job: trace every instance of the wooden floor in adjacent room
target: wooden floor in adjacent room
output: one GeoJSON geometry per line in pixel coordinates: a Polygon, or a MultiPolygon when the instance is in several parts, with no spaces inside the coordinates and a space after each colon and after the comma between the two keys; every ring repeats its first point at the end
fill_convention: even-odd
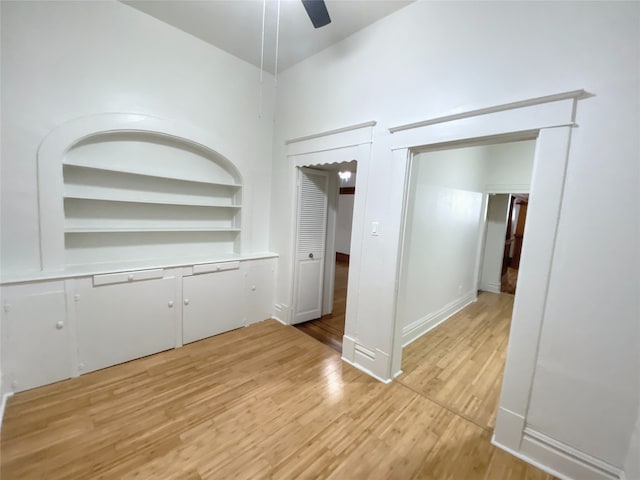
{"type": "Polygon", "coordinates": [[[489,444],[499,389],[512,297],[506,295],[482,294],[479,301],[407,348],[404,364],[405,375],[386,386],[341,361],[339,354],[296,329],[267,321],[162,353],[15,395],[9,399],[3,424],[1,446],[1,479],[221,479],[296,478],[369,479],[548,479],[552,478],[489,444]]]}
{"type": "Polygon", "coordinates": [[[342,339],[344,335],[345,327],[345,319],[348,273],[348,263],[337,261],[335,269],[334,292],[334,297],[333,312],[318,319],[298,324],[294,327],[341,353],[342,353],[342,339]]]}
{"type": "Polygon", "coordinates": [[[403,349],[402,374],[397,381],[489,432],[494,428],[503,374],[514,295],[481,292],[476,303],[471,304],[442,324],[403,349]]]}

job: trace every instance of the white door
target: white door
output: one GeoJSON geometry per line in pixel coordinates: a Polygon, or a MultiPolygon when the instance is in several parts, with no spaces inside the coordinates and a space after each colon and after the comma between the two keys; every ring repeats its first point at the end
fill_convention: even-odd
{"type": "Polygon", "coordinates": [[[293,320],[294,324],[321,317],[322,305],[322,296],[326,235],[327,211],[328,173],[324,171],[302,168],[299,170],[298,191],[298,202],[296,236],[295,266],[294,313],[293,320]]]}

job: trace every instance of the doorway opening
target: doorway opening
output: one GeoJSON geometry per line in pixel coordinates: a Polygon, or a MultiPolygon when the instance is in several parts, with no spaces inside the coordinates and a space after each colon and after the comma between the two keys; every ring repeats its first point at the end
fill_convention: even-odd
{"type": "Polygon", "coordinates": [[[314,204],[308,201],[309,191],[299,187],[297,196],[296,259],[294,267],[294,310],[293,323],[296,328],[337,351],[342,354],[342,343],[345,330],[345,318],[354,203],[356,192],[357,161],[354,161],[300,168],[298,173],[304,181],[304,174],[321,172],[327,176],[327,186],[323,194],[325,199],[316,199],[314,204]],[[323,262],[317,263],[322,270],[315,270],[312,275],[304,275],[305,264],[312,261],[304,241],[305,236],[311,235],[317,239],[322,233],[323,226],[325,232],[323,262]],[[326,198],[326,214],[321,214],[326,198]],[[316,298],[311,292],[319,292],[316,298]],[[311,303],[314,308],[309,309],[311,303]]]}
{"type": "Polygon", "coordinates": [[[518,275],[525,229],[527,208],[528,208],[528,194],[511,194],[509,201],[509,209],[502,269],[501,286],[501,292],[512,294],[516,293],[518,275]]]}
{"type": "MultiPolygon", "coordinates": [[[[518,278],[519,287],[516,292],[508,342],[508,359],[502,380],[502,390],[492,443],[501,448],[537,460],[542,458],[535,439],[539,437],[528,431],[528,414],[539,357],[538,347],[542,334],[560,215],[564,193],[567,166],[570,153],[572,132],[575,127],[579,101],[594,96],[584,90],[574,90],[434,118],[390,128],[395,175],[403,177],[404,200],[408,192],[409,173],[416,150],[452,148],[463,144],[474,145],[511,135],[513,140],[522,139],[529,134],[536,139],[533,170],[527,216],[527,234],[524,242],[518,278]]],[[[393,328],[390,360],[374,370],[381,378],[390,379],[402,374],[404,319],[398,317],[398,305],[402,300],[395,289],[392,298],[393,313],[390,324],[393,328]]],[[[403,237],[405,233],[406,201],[397,199],[393,209],[402,215],[398,230],[398,241],[392,245],[397,263],[386,270],[395,274],[396,286],[400,281],[400,273],[404,259],[403,237]]],[[[378,308],[389,304],[388,296],[373,304],[378,308]]],[[[471,385],[484,376],[479,372],[470,379],[471,385]]],[[[359,358],[354,363],[371,365],[359,358]]],[[[519,191],[515,187],[502,193],[519,191]]],[[[450,352],[449,358],[455,357],[455,349],[450,352]]],[[[558,461],[563,453],[558,451],[558,461]]]]}
{"type": "Polygon", "coordinates": [[[515,294],[522,250],[529,193],[490,193],[488,197],[485,222],[484,243],[478,289],[485,292],[515,294]]]}
{"type": "Polygon", "coordinates": [[[469,304],[476,301],[478,290],[500,293],[502,264],[507,226],[508,197],[494,194],[515,191],[529,193],[536,142],[533,135],[519,137],[492,138],[490,142],[446,145],[414,152],[409,169],[409,179],[405,210],[405,230],[403,235],[396,317],[402,324],[402,347],[406,346],[469,304]]]}
{"type": "Polygon", "coordinates": [[[396,380],[485,429],[491,429],[495,424],[514,296],[501,293],[502,274],[507,240],[509,245],[507,268],[514,264],[514,252],[521,253],[523,226],[519,231],[519,249],[513,250],[514,227],[508,221],[516,212],[509,205],[518,205],[512,191],[524,192],[520,199],[529,193],[536,140],[530,136],[522,138],[494,138],[490,143],[450,145],[414,152],[410,167],[396,317],[403,322],[403,374],[396,380]]]}

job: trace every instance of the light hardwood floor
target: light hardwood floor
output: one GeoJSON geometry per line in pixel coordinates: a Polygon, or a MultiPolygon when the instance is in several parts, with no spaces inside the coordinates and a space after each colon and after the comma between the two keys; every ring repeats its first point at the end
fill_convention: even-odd
{"type": "Polygon", "coordinates": [[[454,334],[464,329],[453,320],[428,335],[436,339],[433,346],[425,340],[406,350],[404,378],[389,385],[381,384],[341,361],[338,353],[294,328],[268,321],[159,354],[19,394],[8,400],[0,445],[2,479],[216,479],[299,478],[366,479],[550,479],[547,475],[493,447],[489,442],[493,413],[475,404],[495,401],[500,381],[490,381],[488,375],[497,375],[504,353],[494,352],[505,340],[491,340],[492,335],[506,336],[507,325],[500,327],[480,304],[507,306],[499,295],[484,294],[475,306],[479,317],[464,341],[454,334]],[[437,367],[423,364],[427,357],[440,359],[437,367]],[[450,324],[454,330],[448,334],[437,331],[450,324]],[[463,359],[474,362],[474,367],[462,367],[463,359]]]}
{"type": "Polygon", "coordinates": [[[404,348],[402,367],[404,374],[398,378],[399,382],[486,430],[494,429],[506,355],[509,329],[514,297],[510,295],[481,292],[476,303],[470,305],[430,332],[404,348]]]}

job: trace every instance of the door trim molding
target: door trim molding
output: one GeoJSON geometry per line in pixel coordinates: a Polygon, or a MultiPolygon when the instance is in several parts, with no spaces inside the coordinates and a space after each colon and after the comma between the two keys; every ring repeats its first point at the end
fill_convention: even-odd
{"type": "MultiPolygon", "coordinates": [[[[373,121],[363,123],[297,138],[285,142],[288,157],[300,155],[308,155],[323,152],[324,155],[333,150],[340,150],[349,147],[355,148],[361,145],[370,144],[373,142],[373,130],[377,123],[373,121]]],[[[338,163],[345,161],[341,151],[333,153],[343,160],[329,160],[323,157],[318,157],[314,159],[306,159],[303,161],[310,162],[306,165],[338,163]]]]}
{"type": "MultiPolygon", "coordinates": [[[[576,126],[575,121],[578,100],[592,96],[583,90],[568,92],[525,100],[409,124],[391,129],[391,149],[396,161],[410,171],[414,152],[471,145],[495,140],[537,138],[531,187],[530,206],[528,214],[528,234],[524,241],[518,291],[516,295],[500,404],[500,410],[522,419],[520,423],[511,422],[503,415],[497,415],[494,443],[504,449],[527,457],[528,462],[546,464],[549,459],[542,451],[533,449],[525,451],[525,429],[536,366],[548,291],[569,155],[572,128],[576,126]]],[[[393,342],[388,373],[397,371],[401,368],[403,334],[403,319],[396,316],[391,322],[393,342]]],[[[403,218],[396,246],[397,263],[396,280],[396,295],[393,312],[397,312],[397,288],[402,262],[406,208],[406,200],[401,210],[396,213],[403,218]]],[[[562,475],[573,471],[565,464],[560,466],[562,475]]],[[[405,197],[409,186],[407,175],[404,185],[405,197]]]]}
{"type": "Polygon", "coordinates": [[[378,123],[375,121],[370,121],[361,123],[339,128],[323,132],[295,138],[284,141],[286,145],[288,145],[318,138],[323,137],[330,136],[351,131],[356,130],[362,129],[368,127],[373,127],[378,123]]]}
{"type": "MultiPolygon", "coordinates": [[[[296,219],[297,205],[295,168],[305,166],[310,167],[328,165],[352,161],[357,161],[357,171],[352,226],[350,259],[345,320],[345,336],[343,340],[343,359],[350,364],[355,364],[355,350],[350,355],[348,345],[358,340],[357,329],[357,295],[362,265],[362,245],[365,232],[364,224],[366,201],[366,188],[368,184],[373,133],[377,122],[372,121],[303,137],[287,142],[287,155],[292,181],[291,185],[294,201],[291,210],[291,230],[292,260],[289,268],[290,282],[288,294],[289,298],[289,306],[293,304],[296,285],[295,271],[296,219]]],[[[383,379],[388,357],[384,354],[377,360],[384,364],[378,373],[378,378],[383,379]]],[[[286,321],[290,323],[293,316],[290,312],[286,321]]]]}
{"type": "Polygon", "coordinates": [[[393,134],[398,132],[437,124],[450,122],[456,120],[521,108],[564,100],[578,100],[591,97],[592,94],[583,89],[580,89],[571,91],[542,96],[529,99],[511,102],[494,106],[486,107],[455,114],[452,114],[412,123],[389,128],[389,132],[393,134]]]}

